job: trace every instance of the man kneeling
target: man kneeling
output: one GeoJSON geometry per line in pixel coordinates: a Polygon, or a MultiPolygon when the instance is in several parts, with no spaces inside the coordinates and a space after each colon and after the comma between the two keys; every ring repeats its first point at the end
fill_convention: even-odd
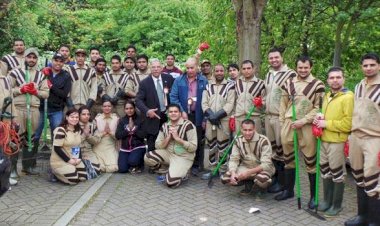
{"type": "Polygon", "coordinates": [[[174,103],[168,106],[168,122],[164,123],[160,131],[155,143],[156,150],[148,152],[144,157],[145,164],[149,166],[153,170],[157,170],[162,167],[169,166],[169,171],[165,174],[167,186],[174,188],[179,186],[183,180],[187,178],[187,174],[193,163],[197,146],[197,140],[196,127],[188,120],[181,119],[180,107],[174,103]]]}
{"type": "Polygon", "coordinates": [[[272,182],[271,178],[275,171],[275,169],[271,159],[272,153],[271,144],[267,137],[256,132],[255,129],[255,125],[254,121],[250,119],[242,121],[241,129],[242,135],[238,136],[232,150],[228,164],[228,171],[221,177],[222,183],[230,185],[245,185],[245,189],[239,193],[243,195],[251,194],[253,185],[255,184],[262,189],[266,189],[272,182]]]}

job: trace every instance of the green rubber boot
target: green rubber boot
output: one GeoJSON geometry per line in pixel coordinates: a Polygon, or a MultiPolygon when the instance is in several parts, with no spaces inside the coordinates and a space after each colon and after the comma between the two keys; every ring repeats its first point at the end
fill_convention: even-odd
{"type": "Polygon", "coordinates": [[[339,182],[341,183],[334,183],[334,189],[333,193],[332,206],[325,212],[325,216],[328,217],[332,217],[337,216],[342,209],[342,203],[343,199],[344,187],[345,186],[343,182],[339,182]]]}
{"type": "Polygon", "coordinates": [[[323,200],[321,200],[321,202],[318,206],[318,210],[323,212],[327,210],[332,206],[333,196],[334,184],[331,178],[326,178],[328,179],[322,179],[323,183],[323,200]]]}

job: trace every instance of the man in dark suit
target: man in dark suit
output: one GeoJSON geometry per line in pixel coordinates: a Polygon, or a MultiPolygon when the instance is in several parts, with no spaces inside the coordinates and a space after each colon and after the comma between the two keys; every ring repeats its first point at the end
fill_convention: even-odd
{"type": "Polygon", "coordinates": [[[174,80],[173,77],[167,74],[161,74],[163,67],[158,59],[153,59],[151,62],[151,75],[145,79],[141,81],[138,92],[136,98],[136,103],[137,107],[146,118],[143,124],[143,128],[147,135],[148,152],[155,149],[155,141],[158,135],[159,130],[162,125],[167,119],[166,113],[166,109],[170,102],[169,97],[170,90],[174,80]]]}

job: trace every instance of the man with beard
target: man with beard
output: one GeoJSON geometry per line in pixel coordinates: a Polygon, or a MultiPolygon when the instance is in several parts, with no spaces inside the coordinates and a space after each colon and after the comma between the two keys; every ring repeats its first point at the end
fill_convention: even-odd
{"type": "Polygon", "coordinates": [[[282,90],[281,88],[286,81],[290,78],[296,76],[296,72],[288,67],[283,61],[281,50],[277,48],[274,48],[269,51],[268,56],[268,61],[270,65],[269,71],[266,75],[265,81],[266,96],[265,100],[266,108],[265,125],[265,129],[266,135],[271,142],[273,154],[272,158],[276,169],[276,172],[273,178],[273,183],[268,189],[268,193],[277,193],[283,191],[284,181],[284,166],[285,166],[282,146],[280,136],[281,138],[281,129],[279,119],[279,110],[281,98],[282,90]]]}
{"type": "Polygon", "coordinates": [[[85,64],[86,55],[86,51],[83,49],[79,49],[75,51],[76,64],[69,67],[69,73],[71,77],[73,83],[71,88],[70,95],[67,102],[67,106],[69,109],[74,107],[78,109],[85,104],[90,110],[95,102],[97,95],[97,80],[96,75],[94,69],[90,67],[85,64]]]}
{"type": "MultiPolygon", "coordinates": [[[[202,109],[207,120],[205,138],[206,136],[206,142],[209,148],[208,154],[206,150],[205,151],[206,158],[209,160],[209,164],[214,165],[218,163],[223,155],[229,143],[230,132],[229,127],[229,119],[235,106],[235,94],[234,83],[229,82],[225,79],[224,68],[223,64],[216,64],[214,67],[214,79],[210,80],[203,93],[202,100],[202,109]]],[[[202,175],[202,179],[209,179],[210,173],[202,175]]]]}
{"type": "Polygon", "coordinates": [[[345,143],[347,140],[351,130],[352,120],[352,116],[354,101],[354,94],[343,86],[345,81],[343,69],[338,67],[331,67],[327,73],[327,82],[331,90],[324,96],[322,107],[322,114],[317,114],[317,115],[313,122],[318,128],[323,129],[323,133],[321,137],[322,142],[321,146],[320,159],[321,176],[323,180],[323,192],[324,194],[323,201],[319,204],[318,209],[325,212],[325,217],[332,217],[337,215],[342,209],[342,205],[344,189],[344,182],[346,174],[344,150],[345,143]]]}
{"type": "Polygon", "coordinates": [[[166,74],[162,74],[162,65],[158,59],[153,59],[151,62],[151,75],[140,83],[139,90],[137,94],[136,101],[136,106],[146,118],[143,124],[144,133],[147,134],[146,140],[147,138],[148,151],[153,151],[154,149],[155,141],[159,132],[159,130],[163,123],[167,121],[166,113],[167,107],[170,103],[169,99],[169,95],[174,79],[170,75],[166,74]]]}
{"type": "Polygon", "coordinates": [[[140,82],[149,76],[150,72],[149,68],[148,67],[148,56],[144,54],[137,56],[137,64],[138,70],[133,74],[128,79],[126,86],[126,92],[127,96],[131,98],[135,98],[138,91],[140,82]]]}
{"type": "Polygon", "coordinates": [[[175,66],[175,56],[172,54],[167,54],[166,57],[166,66],[164,67],[162,72],[168,74],[170,74],[174,79],[178,77],[183,73],[180,69],[175,66]]]}
{"type": "Polygon", "coordinates": [[[24,54],[25,52],[25,44],[23,40],[21,39],[15,39],[13,43],[13,49],[14,53],[6,55],[1,59],[7,66],[7,72],[9,72],[13,69],[18,68],[24,68],[25,58],[24,54]]]}
{"type": "Polygon", "coordinates": [[[345,222],[345,226],[354,226],[365,225],[376,226],[380,225],[380,216],[379,212],[380,206],[380,185],[379,181],[380,169],[380,109],[379,105],[380,101],[380,59],[378,54],[374,53],[367,53],[361,59],[361,68],[365,77],[355,88],[355,94],[353,116],[351,134],[349,141],[350,150],[349,157],[353,175],[357,185],[357,199],[358,215],[354,218],[345,222]]]}
{"type": "MultiPolygon", "coordinates": [[[[36,175],[40,173],[36,171],[36,155],[37,153],[33,146],[34,133],[38,127],[39,113],[40,99],[46,99],[49,95],[49,89],[47,81],[42,73],[36,69],[39,55],[35,48],[30,48],[25,51],[25,68],[12,70],[10,74],[11,84],[13,90],[14,102],[20,125],[19,134],[22,141],[21,150],[22,148],[22,171],[28,175],[36,175]]],[[[11,177],[14,179],[18,178],[17,165],[18,156],[12,156],[12,166],[11,177]]]]}
{"type": "Polygon", "coordinates": [[[199,170],[203,170],[204,166],[203,162],[204,160],[204,152],[203,148],[202,140],[204,136],[203,114],[202,105],[202,95],[208,83],[207,79],[200,73],[198,73],[197,60],[194,58],[189,58],[186,62],[186,72],[181,76],[176,79],[173,84],[172,89],[170,93],[170,99],[171,103],[178,104],[182,113],[182,118],[190,120],[196,127],[198,141],[198,144],[194,162],[192,172],[193,175],[198,175],[199,170]]]}
{"type": "Polygon", "coordinates": [[[144,160],[147,166],[154,170],[157,170],[163,166],[169,167],[169,171],[165,175],[165,181],[167,186],[171,188],[177,188],[182,182],[188,178],[188,172],[193,164],[197,142],[197,136],[195,126],[188,120],[181,118],[180,106],[171,103],[168,107],[168,122],[163,124],[155,143],[156,150],[150,151],[144,156],[144,160]]]}
{"type": "Polygon", "coordinates": [[[111,71],[105,73],[103,77],[104,85],[102,99],[104,101],[109,99],[114,106],[115,111],[120,117],[124,116],[124,109],[125,101],[127,97],[125,91],[125,87],[128,79],[128,75],[121,69],[122,64],[121,61],[121,57],[118,55],[114,55],[111,59],[111,71]]]}
{"type": "Polygon", "coordinates": [[[295,129],[298,137],[297,143],[300,150],[303,154],[309,180],[310,198],[308,205],[309,210],[315,208],[314,198],[316,185],[316,140],[312,133],[312,123],[319,110],[320,103],[325,91],[325,87],[322,81],[315,78],[311,73],[313,62],[308,56],[301,56],[296,60],[297,70],[297,76],[289,79],[284,83],[283,88],[279,113],[279,119],[281,126],[281,140],[284,151],[285,173],[285,179],[284,190],[274,198],[279,201],[284,200],[294,197],[295,173],[295,156],[293,135],[295,129]],[[293,122],[293,112],[292,110],[293,104],[295,109],[295,119],[293,122]]]}

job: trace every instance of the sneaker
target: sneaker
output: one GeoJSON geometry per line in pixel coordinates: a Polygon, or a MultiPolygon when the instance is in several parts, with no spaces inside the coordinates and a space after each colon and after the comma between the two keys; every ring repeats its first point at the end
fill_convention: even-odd
{"type": "Polygon", "coordinates": [[[156,179],[158,184],[163,184],[166,180],[166,176],[164,175],[159,175],[161,176],[157,176],[156,179]]]}
{"type": "Polygon", "coordinates": [[[209,180],[212,175],[212,172],[207,172],[209,173],[204,173],[201,177],[202,180],[209,180]]]}
{"type": "Polygon", "coordinates": [[[13,178],[9,178],[9,182],[10,186],[14,186],[18,184],[18,181],[17,180],[13,178]]]}

